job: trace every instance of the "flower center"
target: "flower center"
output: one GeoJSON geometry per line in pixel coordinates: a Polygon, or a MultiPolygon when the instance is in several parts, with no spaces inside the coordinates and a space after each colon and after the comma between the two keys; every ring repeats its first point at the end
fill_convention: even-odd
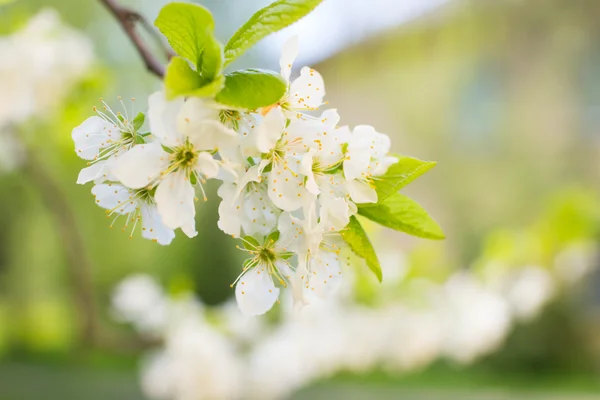
{"type": "Polygon", "coordinates": [[[184,170],[188,170],[193,168],[197,162],[199,153],[200,152],[196,151],[191,143],[187,142],[187,143],[180,147],[174,149],[174,164],[179,168],[184,170]]]}
{"type": "Polygon", "coordinates": [[[275,253],[272,249],[264,247],[262,247],[258,249],[259,253],[258,252],[258,257],[262,264],[269,265],[271,265],[276,261],[277,257],[275,253]]]}
{"type": "Polygon", "coordinates": [[[133,191],[133,198],[136,198],[148,204],[154,204],[154,194],[156,190],[156,186],[155,188],[151,189],[144,188],[136,190],[133,191]]]}
{"type": "Polygon", "coordinates": [[[239,122],[241,118],[241,113],[237,111],[233,110],[223,110],[219,112],[219,118],[221,123],[227,126],[231,126],[236,132],[239,128],[239,122]]]}

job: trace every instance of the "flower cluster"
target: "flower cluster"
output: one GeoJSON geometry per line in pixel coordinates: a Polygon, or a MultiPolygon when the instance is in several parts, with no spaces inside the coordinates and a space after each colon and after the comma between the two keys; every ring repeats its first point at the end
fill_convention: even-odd
{"type": "Polygon", "coordinates": [[[305,66],[297,79],[290,80],[292,65],[298,53],[298,44],[295,36],[286,43],[280,63],[282,76],[287,84],[287,92],[276,104],[249,112],[230,109],[205,98],[180,96],[170,101],[162,91],[150,96],[148,114],[150,133],[139,132],[146,116],[115,113],[107,106],[72,131],[78,156],[89,161],[89,166],[80,172],[78,183],[94,182],[93,193],[97,204],[116,220],[122,217],[133,232],[139,224],[143,236],[164,245],[171,243],[178,227],[189,237],[195,237],[195,204],[198,192],[206,200],[203,184],[210,178],[223,181],[217,193],[221,198],[218,227],[224,232],[243,241],[244,248],[250,255],[237,282],[236,295],[240,308],[247,314],[261,314],[269,310],[276,301],[281,287],[292,287],[297,303],[302,304],[306,289],[325,296],[335,286],[341,273],[339,232],[347,226],[359,203],[377,203],[377,194],[372,182],[398,159],[389,156],[390,139],[369,126],[339,127],[339,114],[334,110],[316,111],[324,105],[325,88],[321,74],[305,66]]]}

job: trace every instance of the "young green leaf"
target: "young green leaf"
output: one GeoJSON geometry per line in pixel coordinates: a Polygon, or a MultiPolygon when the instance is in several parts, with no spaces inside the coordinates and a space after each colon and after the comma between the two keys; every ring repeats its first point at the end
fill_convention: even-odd
{"type": "Polygon", "coordinates": [[[358,214],[382,225],[417,237],[431,239],[445,239],[444,233],[436,221],[432,219],[424,209],[415,201],[399,193],[396,193],[374,206],[359,206],[358,214]]]}
{"type": "Polygon", "coordinates": [[[223,49],[221,43],[211,34],[206,36],[205,46],[204,48],[200,70],[202,77],[207,81],[213,81],[218,76],[222,74],[224,63],[223,49]]]}
{"type": "Polygon", "coordinates": [[[244,53],[262,39],[270,34],[278,31],[292,24],[302,18],[309,13],[323,1],[321,0],[278,0],[255,13],[230,39],[225,47],[225,51],[226,65],[244,53]]]}
{"type": "Polygon", "coordinates": [[[155,22],[155,24],[167,39],[175,52],[188,60],[200,71],[200,67],[203,51],[206,45],[207,37],[212,37],[212,33],[214,29],[214,21],[211,13],[205,8],[197,4],[181,3],[170,3],[162,8],[155,22]]]}
{"type": "MultiPolygon", "coordinates": [[[[387,198],[398,192],[398,191],[435,166],[435,162],[424,161],[414,158],[403,156],[398,156],[399,160],[398,162],[390,166],[385,174],[374,178],[373,183],[377,192],[378,198],[378,204],[387,198]]],[[[365,204],[365,207],[376,205],[369,205],[365,204]]]]}
{"type": "Polygon", "coordinates": [[[173,57],[167,67],[165,75],[165,85],[166,97],[169,99],[184,95],[188,95],[195,90],[202,86],[203,80],[199,74],[191,68],[186,60],[180,57],[173,57]]]}
{"type": "Polygon", "coordinates": [[[382,272],[380,264],[374,249],[359,221],[354,215],[350,219],[350,223],[341,232],[343,238],[349,245],[355,254],[364,259],[371,270],[376,276],[381,283],[382,279],[382,272]]]}
{"type": "Polygon", "coordinates": [[[165,89],[167,98],[170,99],[181,96],[212,97],[222,89],[225,79],[223,75],[218,75],[212,80],[206,80],[190,67],[187,61],[180,57],[173,57],[167,67],[165,78],[165,89]]]}
{"type": "Polygon", "coordinates": [[[281,99],[286,91],[286,84],[279,74],[269,71],[254,69],[239,70],[225,75],[225,85],[222,91],[217,94],[216,101],[233,109],[252,110],[262,107],[272,105],[281,99]]]}

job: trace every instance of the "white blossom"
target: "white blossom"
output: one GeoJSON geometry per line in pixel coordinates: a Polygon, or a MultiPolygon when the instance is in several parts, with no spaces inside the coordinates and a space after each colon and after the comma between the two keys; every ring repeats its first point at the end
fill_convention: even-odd
{"type": "Polygon", "coordinates": [[[313,111],[317,109],[322,105],[325,94],[324,82],[322,76],[315,70],[306,66],[301,69],[300,76],[291,82],[290,79],[292,68],[299,51],[298,37],[293,35],[284,45],[280,60],[281,74],[288,85],[288,90],[285,96],[279,103],[288,118],[297,118],[301,116],[299,113],[306,111],[313,111]]]}
{"type": "Polygon", "coordinates": [[[202,183],[205,179],[217,177],[220,168],[219,161],[214,158],[213,153],[220,147],[235,144],[236,133],[225,127],[219,120],[219,111],[211,107],[198,98],[191,98],[185,101],[182,97],[169,102],[161,91],[150,96],[148,114],[152,134],[158,139],[154,142],[136,146],[118,158],[112,167],[112,171],[119,181],[129,188],[137,189],[156,186],[155,200],[164,224],[173,229],[181,228],[190,238],[197,234],[195,227],[195,191],[192,182],[194,179],[203,192],[202,183]]]}
{"type": "Polygon", "coordinates": [[[162,288],[155,279],[148,275],[140,274],[136,274],[128,277],[119,283],[113,292],[111,299],[113,315],[116,320],[133,324],[143,334],[157,335],[163,333],[166,326],[167,320],[167,298],[162,288]]]}
{"type": "Polygon", "coordinates": [[[140,189],[130,189],[120,184],[107,183],[103,184],[98,184],[93,187],[92,192],[98,205],[106,209],[107,217],[114,217],[111,227],[122,217],[125,221],[123,229],[125,231],[132,224],[130,238],[132,237],[138,225],[141,225],[142,236],[163,245],[169,245],[175,236],[174,231],[166,226],[163,222],[158,210],[154,196],[150,190],[144,188],[140,189]]]}
{"type": "Polygon", "coordinates": [[[373,127],[364,125],[355,127],[349,136],[346,157],[343,163],[344,173],[347,180],[346,187],[352,199],[355,203],[377,203],[377,194],[372,183],[373,178],[386,172],[388,167],[393,163],[398,162],[396,158],[387,156],[390,149],[390,140],[388,136],[377,132],[373,127]]]}
{"type": "Polygon", "coordinates": [[[139,129],[136,125],[135,116],[129,115],[125,106],[120,98],[125,114],[116,113],[103,101],[103,111],[94,108],[97,115],[89,118],[72,130],[72,138],[74,142],[76,155],[85,160],[89,160],[88,167],[81,170],[77,180],[77,184],[85,184],[91,181],[99,183],[109,180],[115,181],[116,179],[111,172],[111,168],[117,157],[133,147],[136,142],[139,129]]]}

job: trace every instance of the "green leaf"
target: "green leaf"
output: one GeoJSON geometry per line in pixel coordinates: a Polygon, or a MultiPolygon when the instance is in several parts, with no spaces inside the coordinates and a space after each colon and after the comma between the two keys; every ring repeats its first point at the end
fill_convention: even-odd
{"type": "Polygon", "coordinates": [[[225,75],[219,75],[212,81],[203,85],[203,86],[195,90],[189,94],[190,96],[203,97],[214,97],[218,93],[224,88],[225,80],[225,75]]]}
{"type": "Polygon", "coordinates": [[[382,279],[382,273],[380,264],[374,249],[359,221],[355,216],[351,216],[349,225],[341,231],[341,233],[343,238],[349,245],[355,254],[366,260],[368,266],[381,283],[382,279]]]}
{"type": "Polygon", "coordinates": [[[229,40],[225,47],[225,51],[226,65],[244,53],[262,39],[270,34],[278,31],[290,25],[299,20],[309,13],[323,1],[321,0],[278,0],[255,13],[229,40]]]}
{"type": "Polygon", "coordinates": [[[260,242],[259,244],[258,240],[251,236],[245,236],[242,240],[245,248],[249,250],[256,250],[259,246],[260,248],[260,242]]]}
{"type": "Polygon", "coordinates": [[[382,225],[398,231],[404,232],[413,236],[430,239],[445,239],[444,233],[436,221],[415,201],[399,193],[396,193],[375,206],[359,206],[358,214],[382,225]]]}
{"type": "Polygon", "coordinates": [[[225,75],[225,85],[222,91],[217,94],[216,101],[233,109],[252,110],[262,107],[271,105],[277,102],[282,98],[286,91],[286,84],[280,75],[275,72],[255,69],[247,69],[238,71],[225,75]]]}
{"type": "Polygon", "coordinates": [[[216,77],[221,75],[224,67],[224,58],[222,44],[210,33],[206,38],[204,50],[202,56],[202,60],[200,70],[200,72],[205,81],[213,81],[216,77]]]}
{"type": "Polygon", "coordinates": [[[133,124],[134,130],[137,132],[143,125],[145,121],[145,115],[143,112],[139,112],[133,120],[132,122],[133,124]]]}
{"type": "Polygon", "coordinates": [[[212,97],[222,89],[224,84],[225,79],[223,75],[218,76],[212,80],[208,81],[191,68],[187,61],[180,57],[175,57],[171,59],[166,71],[165,78],[166,97],[170,99],[181,96],[212,97]]]}
{"type": "Polygon", "coordinates": [[[188,95],[195,90],[201,87],[203,82],[202,78],[196,71],[192,70],[187,61],[180,57],[173,57],[167,67],[164,80],[165,80],[166,95],[169,100],[177,96],[188,95]]]}
{"type": "Polygon", "coordinates": [[[182,57],[188,59],[199,71],[203,52],[206,45],[207,37],[212,37],[212,33],[214,29],[214,21],[211,13],[205,8],[197,4],[181,3],[170,3],[162,8],[155,22],[155,24],[167,39],[175,52],[182,57]]]}
{"type": "MultiPolygon", "coordinates": [[[[435,162],[424,161],[414,158],[402,156],[397,156],[400,160],[388,168],[387,172],[381,176],[375,177],[373,181],[378,197],[378,204],[387,198],[398,192],[398,191],[435,166],[435,162]]],[[[374,204],[370,205],[365,204],[365,206],[375,206],[374,204]]]]}

